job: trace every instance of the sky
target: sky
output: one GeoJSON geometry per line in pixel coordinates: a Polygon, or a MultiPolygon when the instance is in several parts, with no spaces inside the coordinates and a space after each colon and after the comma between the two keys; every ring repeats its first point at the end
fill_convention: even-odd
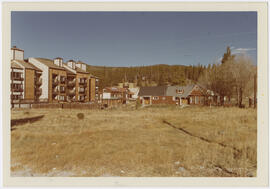
{"type": "Polygon", "coordinates": [[[257,12],[23,12],[25,11],[17,12],[13,11],[11,15],[11,44],[17,46],[25,51],[25,58],[32,57],[52,58],[61,57],[66,61],[72,59],[76,61],[80,60],[90,65],[109,66],[143,66],[159,64],[180,65],[207,65],[220,61],[228,46],[230,46],[233,54],[245,53],[252,58],[255,64],[257,63],[257,12]]]}

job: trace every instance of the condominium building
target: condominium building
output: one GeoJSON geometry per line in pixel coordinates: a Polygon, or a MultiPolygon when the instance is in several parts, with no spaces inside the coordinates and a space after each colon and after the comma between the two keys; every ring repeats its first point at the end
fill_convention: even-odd
{"type": "Polygon", "coordinates": [[[62,102],[66,101],[71,102],[84,102],[95,101],[96,93],[96,77],[92,76],[89,72],[86,71],[86,64],[82,62],[76,62],[73,60],[69,60],[68,62],[64,63],[62,58],[57,57],[53,60],[42,58],[30,58],[27,60],[43,71],[42,78],[44,82],[41,86],[43,92],[40,98],[43,99],[48,99],[49,102],[62,102]]]}
{"type": "Polygon", "coordinates": [[[11,99],[12,103],[20,100],[29,101],[39,101],[42,91],[40,87],[42,83],[41,74],[42,76],[42,70],[41,70],[32,64],[24,60],[24,51],[14,46],[11,50],[11,78],[10,82],[11,86],[11,99]]]}
{"type": "Polygon", "coordinates": [[[49,102],[85,102],[96,101],[98,96],[98,78],[86,71],[86,64],[80,61],[77,62],[70,60],[64,63],[62,58],[49,59],[43,58],[35,58],[31,57],[24,61],[24,51],[15,47],[11,48],[12,53],[11,62],[11,99],[16,101],[25,100],[29,100],[49,102]]]}
{"type": "Polygon", "coordinates": [[[64,67],[63,66],[63,61],[61,58],[57,58],[53,60],[42,58],[29,58],[28,61],[43,71],[42,74],[42,78],[43,82],[41,86],[42,90],[42,95],[41,93],[40,99],[50,102],[62,102],[66,101],[67,98],[66,93],[66,89],[67,73],[64,67]]]}
{"type": "Polygon", "coordinates": [[[68,62],[63,64],[63,67],[68,71],[76,75],[75,76],[75,77],[70,74],[70,86],[69,90],[70,94],[70,99],[72,96],[72,100],[73,100],[81,102],[95,101],[96,93],[96,77],[95,77],[88,72],[86,70],[86,64],[80,61],[76,62],[73,60],[69,60],[68,62]],[[75,84],[74,86],[74,82],[75,80],[75,84]],[[75,96],[74,94],[75,91],[75,96]]]}

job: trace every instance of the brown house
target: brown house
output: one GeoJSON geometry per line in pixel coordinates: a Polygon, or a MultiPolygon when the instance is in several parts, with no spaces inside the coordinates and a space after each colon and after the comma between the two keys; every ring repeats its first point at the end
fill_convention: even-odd
{"type": "Polygon", "coordinates": [[[109,106],[123,104],[127,104],[132,97],[133,92],[132,94],[129,90],[130,89],[125,88],[115,87],[107,87],[103,89],[102,98],[102,104],[109,106]]]}
{"type": "Polygon", "coordinates": [[[207,101],[208,97],[207,90],[205,89],[201,86],[197,84],[192,84],[194,85],[180,86],[167,86],[145,87],[141,87],[138,95],[140,99],[141,104],[145,105],[160,104],[171,104],[180,105],[184,104],[199,105],[205,105],[207,101]]]}

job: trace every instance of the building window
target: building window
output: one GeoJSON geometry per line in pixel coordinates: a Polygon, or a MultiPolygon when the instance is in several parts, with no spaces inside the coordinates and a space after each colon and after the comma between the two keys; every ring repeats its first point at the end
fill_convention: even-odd
{"type": "Polygon", "coordinates": [[[85,89],[81,87],[79,87],[79,92],[85,92],[85,89]]]}
{"type": "Polygon", "coordinates": [[[66,79],[66,77],[62,76],[60,76],[60,81],[61,83],[65,83],[66,79]]]}
{"type": "Polygon", "coordinates": [[[81,101],[85,99],[84,96],[79,96],[79,100],[81,101]]]}
{"type": "Polygon", "coordinates": [[[154,96],[153,99],[154,100],[159,100],[159,97],[158,96],[154,96]]]}
{"type": "Polygon", "coordinates": [[[59,100],[64,101],[65,100],[65,96],[60,95],[59,98],[59,100]]]}
{"type": "Polygon", "coordinates": [[[64,86],[60,86],[60,92],[63,92],[61,93],[65,92],[65,87],[64,86]]]}
{"type": "Polygon", "coordinates": [[[162,100],[166,100],[166,97],[162,97],[162,100]]]}

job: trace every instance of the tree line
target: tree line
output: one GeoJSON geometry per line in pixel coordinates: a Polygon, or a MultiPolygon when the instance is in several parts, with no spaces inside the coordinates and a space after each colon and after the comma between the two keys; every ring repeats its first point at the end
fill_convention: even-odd
{"type": "Polygon", "coordinates": [[[109,86],[114,86],[121,82],[131,82],[136,83],[138,87],[145,86],[150,86],[173,85],[184,85],[192,83],[197,82],[203,73],[207,68],[207,67],[199,64],[194,66],[172,65],[157,65],[147,66],[125,67],[112,67],[90,66],[86,67],[90,73],[100,78],[100,89],[109,86]]]}
{"type": "Polygon", "coordinates": [[[148,66],[124,67],[117,67],[95,66],[88,65],[87,70],[92,74],[96,76],[100,79],[100,90],[106,87],[115,86],[119,83],[124,82],[131,82],[136,83],[138,87],[147,86],[178,85],[184,85],[198,83],[203,84],[206,88],[218,93],[221,97],[221,103],[224,104],[223,98],[226,96],[230,102],[232,98],[237,99],[237,103],[240,107],[242,106],[243,96],[256,96],[256,89],[254,90],[255,85],[254,78],[256,78],[256,72],[257,66],[254,65],[251,58],[243,54],[233,55],[229,47],[227,47],[227,51],[224,53],[221,61],[205,66],[200,64],[187,66],[181,65],[166,65],[164,64],[148,66]]]}

